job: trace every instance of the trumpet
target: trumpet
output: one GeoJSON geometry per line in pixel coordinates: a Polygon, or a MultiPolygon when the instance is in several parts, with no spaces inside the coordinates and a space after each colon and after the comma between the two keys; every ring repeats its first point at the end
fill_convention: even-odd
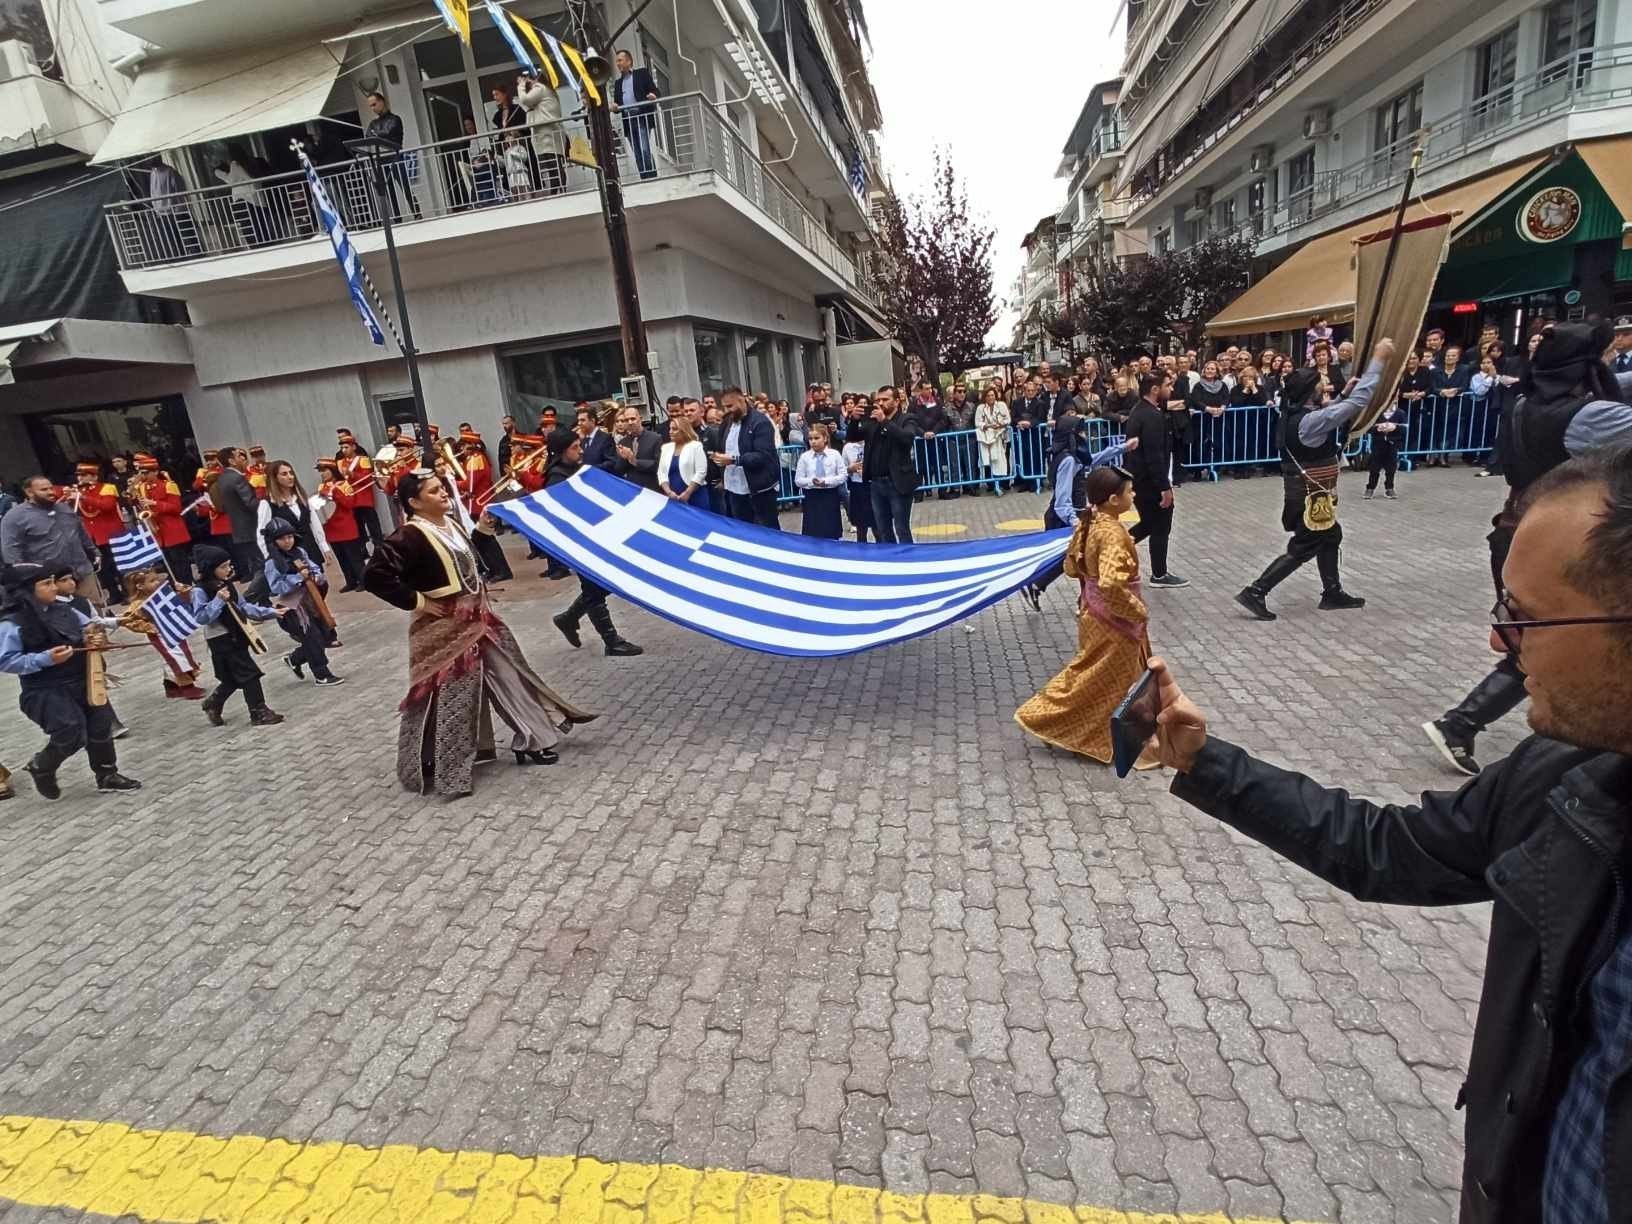
{"type": "Polygon", "coordinates": [[[437,450],[457,480],[464,481],[468,479],[467,474],[458,457],[456,449],[451,439],[441,439],[437,444],[437,450]]]}
{"type": "Polygon", "coordinates": [[[512,494],[522,492],[525,487],[520,479],[522,473],[535,471],[543,467],[549,456],[548,446],[541,446],[511,463],[510,470],[477,501],[475,507],[477,513],[492,503],[512,494]]]}

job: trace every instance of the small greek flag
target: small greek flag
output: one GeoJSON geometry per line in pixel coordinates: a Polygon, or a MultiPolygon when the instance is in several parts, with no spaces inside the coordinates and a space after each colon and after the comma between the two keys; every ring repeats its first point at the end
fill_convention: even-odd
{"type": "Polygon", "coordinates": [[[862,195],[866,189],[866,175],[858,147],[851,145],[848,173],[848,180],[852,191],[858,195],[862,195]]]}
{"type": "Polygon", "coordinates": [[[111,540],[110,545],[117,568],[124,574],[154,567],[163,563],[163,553],[152,533],[144,524],[139,524],[131,530],[111,540]]]}
{"type": "Polygon", "coordinates": [[[522,69],[529,74],[535,74],[536,70],[531,58],[521,41],[508,15],[500,6],[497,0],[485,0],[485,5],[494,26],[498,29],[522,69]]]}
{"type": "Polygon", "coordinates": [[[179,649],[184,641],[199,629],[199,625],[186,602],[178,595],[172,584],[167,582],[156,590],[143,604],[143,611],[154,623],[164,644],[172,650],[179,649]]]}
{"type": "Polygon", "coordinates": [[[383,347],[385,341],[382,324],[365,290],[366,274],[342,220],[314,167],[303,149],[296,149],[306,175],[307,185],[348,287],[349,294],[373,343],[383,347]]]}

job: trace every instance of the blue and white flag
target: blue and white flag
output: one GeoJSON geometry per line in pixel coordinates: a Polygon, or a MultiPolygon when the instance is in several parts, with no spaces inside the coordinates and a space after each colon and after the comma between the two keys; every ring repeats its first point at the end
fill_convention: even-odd
{"type": "Polygon", "coordinates": [[[999,538],[930,545],[863,544],[780,533],[675,502],[595,468],[583,468],[570,481],[528,496],[489,506],[489,512],[521,532],[562,563],[617,594],[683,626],[733,644],[774,655],[839,656],[910,639],[968,617],[1031,582],[1061,558],[1071,533],[1068,529],[999,538]]]}
{"type": "Polygon", "coordinates": [[[859,196],[866,193],[866,173],[859,150],[853,143],[850,150],[848,170],[848,182],[853,192],[859,196]]]}
{"type": "Polygon", "coordinates": [[[121,573],[130,573],[161,565],[164,560],[162,551],[155,538],[145,524],[138,523],[135,527],[121,535],[111,538],[110,546],[117,567],[121,573]]]}
{"type": "Polygon", "coordinates": [[[528,75],[537,75],[537,70],[532,59],[505,11],[496,0],[485,0],[485,5],[493,24],[500,32],[519,65],[528,75]]]}
{"type": "Polygon", "coordinates": [[[318,212],[320,221],[328,237],[348,288],[349,295],[373,343],[382,346],[386,343],[382,325],[366,290],[367,276],[339,213],[330,198],[318,174],[303,149],[296,149],[306,175],[307,184],[318,212]]]}
{"type": "Polygon", "coordinates": [[[142,605],[143,612],[153,621],[164,644],[172,650],[178,649],[185,640],[199,629],[199,625],[186,601],[179,596],[172,584],[167,582],[156,590],[142,605]]]}

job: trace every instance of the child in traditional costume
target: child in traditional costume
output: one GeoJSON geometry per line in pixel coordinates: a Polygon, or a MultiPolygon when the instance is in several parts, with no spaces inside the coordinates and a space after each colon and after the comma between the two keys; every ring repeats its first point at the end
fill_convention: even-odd
{"type": "Polygon", "coordinates": [[[201,580],[191,591],[193,617],[204,627],[218,687],[201,705],[212,726],[224,726],[223,707],[234,692],[242,691],[254,726],[274,725],[285,720],[266,705],[260,671],[251,656],[251,645],[260,641],[251,624],[277,619],[276,610],[248,602],[234,585],[235,572],[231,556],[213,545],[200,545],[194,553],[201,580]]]}
{"type": "MultiPolygon", "coordinates": [[[[1150,653],[1146,629],[1148,613],[1141,595],[1137,552],[1134,542],[1119,517],[1133,507],[1132,478],[1118,467],[1099,467],[1086,476],[1087,511],[1079,516],[1065,556],[1065,574],[1079,580],[1081,591],[1077,655],[1045,687],[1016,711],[1015,719],[1023,729],[1046,742],[1107,764],[1113,760],[1109,722],[1112,712],[1143,671],[1150,653]]],[[[1139,760],[1138,768],[1152,768],[1159,762],[1151,752],[1139,760]]]]}

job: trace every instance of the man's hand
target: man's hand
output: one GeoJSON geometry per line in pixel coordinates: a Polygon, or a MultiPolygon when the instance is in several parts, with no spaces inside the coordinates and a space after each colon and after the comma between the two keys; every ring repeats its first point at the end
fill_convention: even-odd
{"type": "Polygon", "coordinates": [[[1162,764],[1183,773],[1193,768],[1195,758],[1206,742],[1207,730],[1206,718],[1198,707],[1185,696],[1162,659],[1153,656],[1147,663],[1157,685],[1159,710],[1157,738],[1162,764]]]}
{"type": "Polygon", "coordinates": [[[1391,359],[1396,350],[1394,340],[1387,338],[1378,341],[1374,348],[1373,359],[1385,363],[1391,359]]]}
{"type": "Polygon", "coordinates": [[[635,458],[635,453],[629,446],[619,446],[616,451],[625,462],[633,462],[635,458]]]}
{"type": "Polygon", "coordinates": [[[1124,444],[1124,453],[1131,453],[1138,450],[1140,446],[1140,439],[1136,436],[1126,440],[1124,444]]]}
{"type": "Polygon", "coordinates": [[[1166,509],[1172,509],[1175,503],[1174,493],[1172,489],[1164,490],[1161,496],[1160,503],[1161,508],[1166,509]]]}
{"type": "Polygon", "coordinates": [[[59,645],[51,648],[48,656],[52,665],[60,665],[68,662],[73,657],[74,647],[67,645],[59,645]]]}
{"type": "Polygon", "coordinates": [[[723,452],[716,452],[711,456],[716,466],[723,467],[727,467],[731,465],[733,461],[731,456],[727,453],[723,452]]]}

